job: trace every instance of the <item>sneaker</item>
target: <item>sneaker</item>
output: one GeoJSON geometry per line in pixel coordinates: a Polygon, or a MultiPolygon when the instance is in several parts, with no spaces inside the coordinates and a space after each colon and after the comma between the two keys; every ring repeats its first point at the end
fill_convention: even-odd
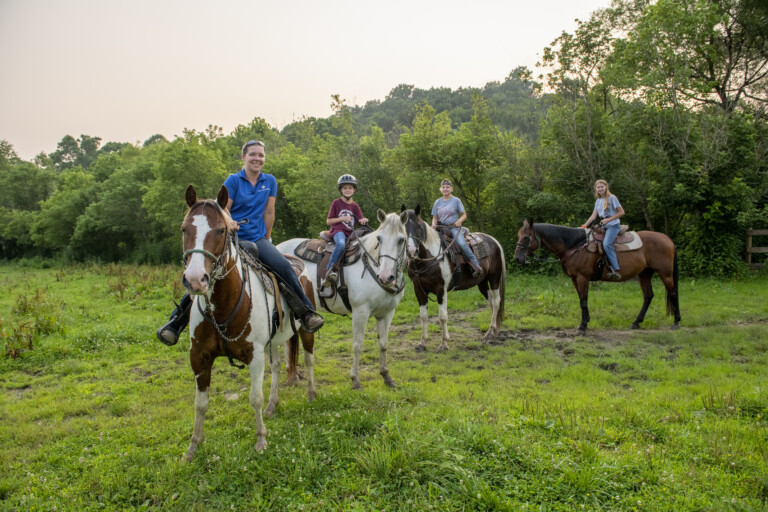
{"type": "Polygon", "coordinates": [[[322,287],[328,287],[334,284],[338,281],[338,273],[335,271],[329,271],[322,285],[322,287]]]}
{"type": "Polygon", "coordinates": [[[302,317],[301,322],[302,328],[309,333],[314,333],[322,327],[324,323],[324,319],[317,313],[312,311],[309,311],[302,317]]]}

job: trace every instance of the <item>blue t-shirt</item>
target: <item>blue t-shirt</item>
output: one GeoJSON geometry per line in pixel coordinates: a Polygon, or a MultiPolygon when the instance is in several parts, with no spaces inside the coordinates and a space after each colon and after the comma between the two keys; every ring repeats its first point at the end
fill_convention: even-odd
{"type": "MultiPolygon", "coordinates": [[[[601,219],[607,218],[616,214],[621,206],[615,195],[611,194],[608,199],[608,205],[607,209],[604,209],[605,203],[605,199],[601,198],[598,198],[595,203],[595,210],[601,219]]],[[[605,224],[606,225],[620,225],[620,219],[615,219],[605,224]]]]}
{"type": "Polygon", "coordinates": [[[233,200],[230,213],[235,222],[248,218],[248,223],[240,226],[238,233],[240,239],[255,242],[266,236],[266,227],[263,218],[269,198],[277,196],[277,182],[273,175],[261,172],[255,186],[247,179],[244,168],[238,173],[232,174],[225,180],[224,185],[228,189],[229,198],[233,200]]]}
{"type": "Polygon", "coordinates": [[[459,198],[453,196],[446,201],[441,197],[436,200],[433,206],[431,214],[437,217],[439,224],[446,225],[451,225],[457,221],[459,217],[465,210],[463,204],[459,198]]]}

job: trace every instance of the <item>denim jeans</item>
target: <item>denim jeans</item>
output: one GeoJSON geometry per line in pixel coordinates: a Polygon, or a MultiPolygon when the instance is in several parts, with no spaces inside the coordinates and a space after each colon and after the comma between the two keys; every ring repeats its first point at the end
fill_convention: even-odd
{"type": "Polygon", "coordinates": [[[336,262],[338,262],[343,255],[345,249],[347,236],[345,232],[341,231],[333,234],[333,239],[335,246],[333,251],[328,265],[327,270],[331,268],[336,262]]]}
{"type": "Polygon", "coordinates": [[[478,261],[466,243],[463,233],[464,229],[459,227],[451,227],[451,234],[461,250],[465,258],[469,261],[479,266],[479,262],[478,261]]]}
{"type": "Polygon", "coordinates": [[[610,265],[613,270],[618,271],[619,269],[619,265],[617,259],[616,252],[613,244],[620,230],[620,224],[604,226],[605,232],[605,236],[603,242],[604,251],[610,265]]]}
{"type": "MultiPolygon", "coordinates": [[[[315,309],[310,301],[305,294],[288,260],[266,238],[262,238],[255,243],[258,249],[259,260],[277,274],[301,300],[310,310],[314,311],[315,309]]],[[[255,242],[240,240],[241,245],[255,242]]]]}

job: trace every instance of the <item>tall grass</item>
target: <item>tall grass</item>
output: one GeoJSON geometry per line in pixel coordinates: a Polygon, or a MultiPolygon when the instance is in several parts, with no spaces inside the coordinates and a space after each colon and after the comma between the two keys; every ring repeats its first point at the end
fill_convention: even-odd
{"type": "Polygon", "coordinates": [[[438,354],[437,306],[432,302],[429,351],[418,354],[418,306],[409,288],[394,318],[388,355],[397,390],[389,390],[379,376],[374,323],[369,324],[361,368],[362,392],[350,392],[351,319],[327,315],[316,342],[317,400],[308,405],[304,386],[282,387],[277,415],[267,420],[268,449],[255,453],[254,418],[248,402],[248,375],[218,360],[214,371],[205,439],[192,464],[180,463],[192,430],[194,389],[185,340],[170,349],[155,340],[154,334],[181,293],[178,268],[109,265],[36,270],[0,265],[0,318],[5,349],[13,329],[27,324],[28,347],[0,361],[0,510],[562,510],[765,510],[768,497],[768,289],[764,275],[730,280],[681,280],[682,329],[670,331],[660,282],[642,331],[628,330],[643,300],[636,282],[593,286],[590,293],[592,321],[585,337],[574,336],[580,315],[576,294],[566,277],[509,276],[507,318],[502,338],[488,344],[482,338],[491,316],[477,290],[449,295],[451,350],[438,354]]]}

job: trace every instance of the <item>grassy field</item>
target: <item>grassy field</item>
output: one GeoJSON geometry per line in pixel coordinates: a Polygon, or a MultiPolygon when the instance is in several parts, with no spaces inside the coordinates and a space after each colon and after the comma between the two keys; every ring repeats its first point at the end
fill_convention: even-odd
{"type": "Polygon", "coordinates": [[[731,280],[683,279],[680,284],[682,329],[671,332],[661,283],[654,281],[656,296],[641,331],[628,330],[643,300],[637,282],[593,285],[590,295],[592,321],[585,337],[574,336],[580,316],[576,294],[566,277],[509,276],[504,335],[488,344],[482,340],[491,315],[477,290],[450,294],[450,351],[438,353],[439,329],[433,316],[427,353],[413,351],[419,337],[418,307],[409,286],[394,319],[389,346],[390,371],[399,388],[387,389],[379,376],[374,324],[369,324],[361,370],[362,392],[350,391],[351,319],[329,316],[316,341],[317,400],[308,405],[305,386],[282,387],[277,415],[266,420],[268,448],[256,453],[253,413],[248,402],[248,375],[219,359],[215,365],[205,439],[192,464],[179,462],[192,434],[194,383],[188,360],[188,339],[169,349],[155,340],[154,331],[168,316],[172,299],[181,296],[178,267],[82,266],[37,270],[0,265],[0,328],[5,356],[0,361],[0,510],[333,510],[356,511],[381,510],[627,510],[768,510],[768,277],[764,274],[731,280]]]}

